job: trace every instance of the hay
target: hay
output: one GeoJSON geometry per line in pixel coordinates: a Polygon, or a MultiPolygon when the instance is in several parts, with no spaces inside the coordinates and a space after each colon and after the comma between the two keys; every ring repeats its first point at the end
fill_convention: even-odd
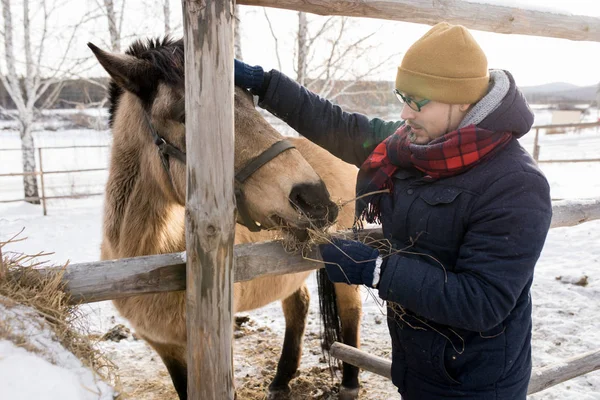
{"type": "MultiPolygon", "coordinates": [[[[45,264],[38,261],[38,257],[48,255],[41,253],[30,255],[16,254],[2,255],[2,249],[10,242],[20,241],[14,238],[4,242],[0,242],[0,304],[8,308],[20,305],[32,308],[45,319],[60,343],[64,348],[73,354],[102,379],[117,389],[120,385],[115,365],[103,356],[86,334],[87,330],[77,306],[70,303],[69,296],[64,290],[64,283],[62,279],[66,265],[61,268],[56,268],[56,273],[43,274],[34,267],[45,264]]],[[[27,337],[16,335],[7,324],[0,321],[0,338],[11,340],[14,344],[27,350],[36,352],[35,347],[29,341],[27,337]]]]}
{"type": "MultiPolygon", "coordinates": [[[[307,260],[322,263],[321,259],[315,259],[310,255],[315,254],[315,249],[321,244],[325,244],[332,243],[335,221],[322,225],[317,224],[314,219],[300,211],[302,218],[308,222],[308,227],[302,230],[291,228],[287,225],[274,226],[271,230],[278,235],[277,239],[281,240],[283,247],[288,253],[295,254],[300,254],[307,260]]],[[[389,253],[392,249],[391,244],[386,240],[377,240],[368,236],[364,236],[359,239],[357,233],[363,225],[363,221],[355,221],[351,236],[346,234],[345,238],[359,240],[368,245],[379,250],[383,253],[389,253]]],[[[353,204],[358,199],[362,197],[378,193],[390,192],[388,189],[369,193],[347,200],[341,200],[337,202],[338,216],[347,204],[353,204]]],[[[340,233],[338,231],[335,235],[339,237],[340,233]]],[[[297,210],[302,210],[297,205],[297,210]]],[[[343,229],[349,229],[348,226],[343,229]]]]}

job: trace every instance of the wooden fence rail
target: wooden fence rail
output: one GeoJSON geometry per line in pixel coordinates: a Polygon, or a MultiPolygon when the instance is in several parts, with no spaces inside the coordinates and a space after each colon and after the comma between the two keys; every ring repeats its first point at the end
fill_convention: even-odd
{"type": "MultiPolygon", "coordinates": [[[[150,293],[185,290],[185,267],[186,261],[185,252],[139,257],[109,261],[94,262],[68,265],[65,269],[63,278],[74,303],[93,302],[150,293]]],[[[236,245],[234,249],[234,278],[236,282],[250,280],[262,276],[300,272],[320,268],[320,264],[315,259],[316,253],[301,255],[286,252],[279,241],[236,245]]],[[[553,211],[552,228],[572,226],[600,218],[600,199],[578,201],[558,201],[553,203],[553,211]]],[[[366,229],[359,234],[360,239],[367,237],[378,239],[382,237],[381,228],[366,229]]],[[[40,269],[41,273],[55,273],[61,268],[55,267],[40,269]]],[[[336,232],[336,236],[353,237],[353,232],[336,232]]]]}
{"type": "Polygon", "coordinates": [[[600,42],[600,18],[595,17],[529,9],[524,5],[520,7],[512,7],[484,2],[479,3],[457,0],[431,1],[411,0],[349,0],[339,1],[317,0],[238,0],[237,4],[263,6],[308,12],[321,15],[331,15],[355,17],[364,17],[409,22],[421,24],[433,25],[441,21],[464,25],[471,29],[510,34],[519,34],[600,42]]]}
{"type": "MultiPolygon", "coordinates": [[[[571,379],[600,369],[600,349],[585,354],[576,356],[559,363],[537,368],[532,371],[531,378],[528,389],[528,395],[536,393],[571,379]]],[[[380,357],[371,355],[365,352],[345,344],[336,342],[331,347],[330,354],[334,357],[363,369],[385,377],[391,380],[391,361],[380,357]]]]}

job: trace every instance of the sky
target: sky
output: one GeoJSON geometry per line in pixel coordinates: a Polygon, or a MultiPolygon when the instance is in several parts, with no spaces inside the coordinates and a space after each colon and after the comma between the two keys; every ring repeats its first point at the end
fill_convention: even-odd
{"type": "MultiPolygon", "coordinates": [[[[600,43],[586,42],[522,35],[511,35],[471,30],[473,35],[487,55],[489,67],[506,69],[512,72],[519,86],[528,86],[560,81],[582,86],[600,83],[600,43]]],[[[412,43],[429,30],[431,26],[403,22],[378,20],[365,18],[354,18],[356,25],[353,32],[370,32],[380,29],[374,40],[381,43],[380,52],[384,54],[403,53],[412,43]]],[[[277,67],[277,58],[265,50],[265,46],[274,43],[262,11],[258,11],[256,7],[242,6],[244,12],[242,22],[244,59],[250,63],[254,63],[268,67],[277,67]]],[[[481,3],[491,3],[524,8],[594,16],[600,16],[600,1],[596,0],[472,0],[481,3]]],[[[293,11],[270,9],[271,21],[279,33],[297,27],[297,19],[293,11]]],[[[377,78],[387,80],[394,80],[397,68],[403,55],[399,54],[389,66],[380,72],[377,78]]],[[[284,66],[284,72],[293,73],[290,59],[284,66]]],[[[313,20],[324,19],[314,15],[313,20]]]]}
{"type": "MultiPolygon", "coordinates": [[[[528,86],[554,82],[566,82],[580,86],[597,84],[600,80],[600,42],[582,42],[551,38],[472,31],[474,37],[487,54],[489,67],[506,69],[512,72],[519,86],[528,86]]],[[[389,59],[382,68],[367,76],[371,79],[393,81],[404,51],[431,27],[426,25],[364,18],[351,18],[351,24],[344,30],[344,37],[347,41],[375,32],[367,43],[377,49],[363,56],[349,59],[349,64],[357,73],[382,60],[389,59]]],[[[261,65],[266,69],[279,68],[274,41],[262,7],[240,6],[241,11],[243,59],[248,63],[261,65]]],[[[157,0],[127,0],[125,12],[123,50],[134,38],[164,35],[160,4],[157,0]]],[[[60,6],[54,14],[51,29],[53,37],[44,56],[48,64],[56,63],[62,56],[68,35],[65,31],[76,22],[83,11],[95,8],[97,0],[49,0],[59,2],[60,6]]],[[[469,0],[474,2],[512,6],[523,8],[600,17],[600,0],[469,0]]],[[[282,71],[293,77],[294,38],[297,27],[297,12],[269,8],[268,12],[279,46],[282,71]]],[[[82,73],[87,76],[105,76],[106,74],[92,58],[86,43],[91,42],[104,48],[108,47],[107,20],[99,19],[88,23],[79,29],[70,45],[71,57],[89,57],[89,68],[82,73]]],[[[178,27],[175,36],[181,36],[181,0],[170,0],[172,9],[170,25],[178,27]]],[[[324,22],[325,17],[309,14],[309,20],[313,31],[324,22]]],[[[18,27],[21,9],[16,1],[13,10],[15,22],[18,27]]],[[[319,53],[324,56],[327,44],[319,46],[319,53]]],[[[17,57],[22,57],[23,52],[16,49],[17,57]]],[[[38,21],[32,25],[38,28],[43,25],[38,21]]],[[[23,35],[17,32],[15,36],[17,40],[23,35]]],[[[119,6],[122,0],[116,0],[115,4],[119,6]]],[[[4,50],[3,44],[0,48],[0,56],[4,50]]],[[[0,61],[1,71],[6,70],[0,61]]]]}

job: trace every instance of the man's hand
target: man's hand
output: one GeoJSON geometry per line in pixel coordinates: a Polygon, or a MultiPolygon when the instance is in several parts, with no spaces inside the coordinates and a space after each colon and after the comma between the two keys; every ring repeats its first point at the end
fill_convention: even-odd
{"type": "Polygon", "coordinates": [[[332,239],[332,243],[319,245],[321,253],[329,279],[333,282],[340,282],[357,285],[363,284],[373,288],[374,284],[374,277],[377,260],[379,256],[379,251],[358,241],[338,239],[332,239]]]}
{"type": "Polygon", "coordinates": [[[264,72],[262,67],[258,66],[251,66],[239,60],[235,59],[234,62],[234,79],[235,85],[245,89],[250,89],[253,93],[258,94],[264,91],[263,85],[264,81],[264,72]]]}

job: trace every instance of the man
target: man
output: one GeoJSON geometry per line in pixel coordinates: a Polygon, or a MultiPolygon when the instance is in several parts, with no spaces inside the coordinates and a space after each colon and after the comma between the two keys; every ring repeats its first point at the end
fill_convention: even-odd
{"type": "Polygon", "coordinates": [[[320,248],[330,280],[378,288],[379,296],[388,303],[388,324],[392,342],[392,378],[405,400],[456,399],[525,399],[531,371],[531,287],[535,263],[539,257],[551,222],[551,204],[548,181],[516,139],[529,132],[534,116],[509,72],[487,69],[487,58],[466,28],[440,22],[408,49],[397,72],[395,92],[403,104],[400,122],[389,122],[349,113],[308,91],[276,70],[264,73],[261,67],[251,67],[236,60],[236,84],[249,89],[259,96],[259,105],[285,121],[298,132],[344,160],[359,166],[357,193],[357,217],[382,224],[383,233],[394,249],[382,252],[356,241],[338,240],[320,248]]]}

